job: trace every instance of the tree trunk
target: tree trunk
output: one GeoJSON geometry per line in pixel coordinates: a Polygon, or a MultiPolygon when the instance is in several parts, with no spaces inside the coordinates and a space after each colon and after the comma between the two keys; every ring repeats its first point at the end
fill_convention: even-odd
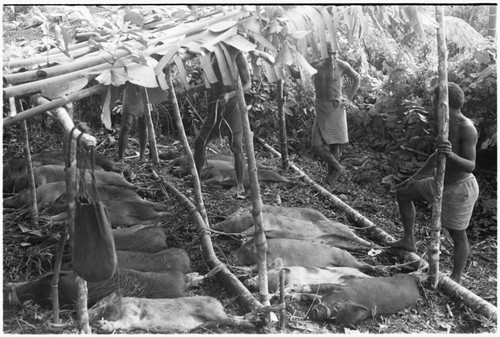
{"type": "MultiPolygon", "coordinates": [[[[437,160],[437,166],[434,179],[435,187],[435,193],[432,204],[431,224],[430,228],[431,232],[431,241],[428,248],[429,264],[429,279],[433,289],[437,288],[439,280],[439,261],[442,202],[446,157],[444,154],[439,154],[437,160]]],[[[449,124],[448,96],[447,59],[447,49],[445,37],[444,16],[444,8],[441,6],[436,6],[436,16],[438,24],[437,40],[438,48],[439,97],[438,114],[437,122],[438,130],[438,137],[437,142],[442,143],[448,139],[449,124]]]]}
{"type": "Polygon", "coordinates": [[[488,31],[487,36],[490,36],[496,39],[496,31],[497,11],[497,6],[495,5],[490,5],[489,8],[489,12],[488,31]]]}
{"type": "Polygon", "coordinates": [[[277,90],[278,98],[277,96],[278,106],[278,113],[280,125],[280,136],[281,150],[282,166],[283,170],[288,170],[288,149],[287,145],[286,124],[286,115],[284,111],[284,105],[283,90],[284,80],[280,78],[277,82],[277,90]]]}

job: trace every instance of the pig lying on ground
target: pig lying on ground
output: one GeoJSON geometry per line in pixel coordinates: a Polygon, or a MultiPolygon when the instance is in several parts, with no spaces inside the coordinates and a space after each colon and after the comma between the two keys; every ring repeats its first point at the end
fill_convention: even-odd
{"type": "MultiPolygon", "coordinates": [[[[327,219],[313,221],[308,219],[314,218],[319,219],[320,217],[315,213],[318,211],[298,208],[274,207],[264,207],[262,213],[262,223],[266,238],[270,239],[281,238],[285,238],[312,241],[323,243],[327,243],[339,248],[356,251],[366,251],[372,248],[373,244],[355,235],[353,231],[345,225],[335,221],[327,219]]],[[[215,226],[214,229],[221,230],[227,233],[239,233],[245,236],[253,236],[255,231],[253,224],[253,218],[249,208],[242,208],[231,215],[221,223],[215,226]]]]}
{"type": "Polygon", "coordinates": [[[115,249],[118,251],[131,251],[149,253],[156,253],[167,248],[166,245],[166,233],[162,228],[155,226],[136,225],[132,227],[113,229],[113,234],[115,245],[115,249]]]}
{"type": "MultiPolygon", "coordinates": [[[[322,268],[331,267],[352,267],[367,272],[375,272],[376,268],[368,264],[360,262],[347,251],[329,245],[308,241],[289,239],[268,239],[267,242],[268,247],[267,252],[267,262],[270,266],[277,258],[281,258],[284,266],[297,266],[322,268]]],[[[248,241],[233,254],[234,264],[242,266],[254,266],[257,262],[257,253],[252,239],[248,241]]]]}
{"type": "MultiPolygon", "coordinates": [[[[59,181],[42,185],[36,188],[37,204],[39,210],[48,205],[56,203],[66,203],[66,181],[59,181]]],[[[143,201],[136,191],[132,189],[106,185],[99,185],[98,189],[101,200],[120,200],[143,201]]],[[[31,198],[29,190],[22,190],[22,191],[11,197],[4,199],[3,203],[4,207],[13,208],[23,208],[29,206],[31,198]]]]}
{"type": "MultiPolygon", "coordinates": [[[[281,258],[274,261],[267,273],[268,281],[268,287],[269,291],[275,293],[279,292],[279,275],[282,269],[284,272],[284,288],[285,294],[294,293],[305,293],[311,291],[311,285],[325,284],[344,285],[349,280],[356,278],[371,278],[371,276],[365,274],[357,269],[350,267],[329,267],[323,268],[294,266],[284,267],[281,258]]],[[[257,290],[258,276],[247,280],[246,279],[245,284],[249,289],[253,291],[257,290]]]]}
{"type": "Polygon", "coordinates": [[[221,303],[214,298],[203,296],[185,297],[173,299],[150,299],[127,297],[120,298],[113,293],[92,307],[89,311],[89,319],[92,325],[108,333],[118,330],[127,331],[137,329],[157,333],[184,333],[200,327],[209,327],[219,325],[229,325],[248,328],[253,328],[253,325],[242,318],[226,314],[221,303]]]}
{"type": "Polygon", "coordinates": [[[323,296],[320,303],[313,306],[310,313],[311,318],[318,320],[329,319],[334,320],[337,324],[347,326],[353,326],[363,320],[378,314],[392,314],[398,312],[404,308],[416,305],[420,294],[419,281],[416,275],[398,274],[391,277],[361,278],[348,280],[346,285],[338,286],[323,296]]]}
{"type": "MultiPolygon", "coordinates": [[[[53,182],[61,181],[65,181],[65,167],[58,165],[45,165],[33,169],[36,187],[53,182]]],[[[134,185],[126,180],[123,175],[115,172],[101,171],[95,171],[96,182],[98,186],[103,185],[109,185],[122,187],[136,189],[134,185]]],[[[21,174],[16,178],[13,191],[18,192],[28,188],[28,179],[26,174],[21,174]]],[[[86,169],[86,181],[90,182],[90,171],[86,169]]]]}
{"type": "MultiPolygon", "coordinates": [[[[231,158],[226,159],[224,156],[211,156],[207,161],[201,172],[201,180],[207,184],[218,185],[226,187],[231,187],[235,185],[236,176],[235,175],[233,159],[231,158]]],[[[275,183],[289,183],[290,181],[276,172],[273,168],[257,165],[258,182],[262,184],[275,183]]],[[[181,166],[174,170],[173,174],[177,176],[184,176],[188,174],[187,160],[183,160],[180,159],[176,161],[181,163],[181,166]]],[[[250,188],[250,180],[247,167],[245,165],[244,172],[243,184],[245,188],[250,188]]],[[[177,164],[174,161],[174,166],[177,164]]]]}
{"type": "MultiPolygon", "coordinates": [[[[95,283],[91,282],[87,282],[88,290],[88,304],[90,306],[117,290],[117,284],[119,278],[120,282],[120,288],[123,296],[128,296],[152,298],[173,298],[186,296],[185,292],[188,285],[188,277],[182,272],[175,270],[160,273],[148,272],[141,272],[134,270],[120,268],[110,280],[95,283]]],[[[52,304],[51,293],[52,289],[51,285],[53,274],[50,273],[36,280],[20,283],[8,283],[4,285],[3,293],[4,303],[4,308],[11,306],[17,306],[29,300],[41,306],[50,308],[52,304]]],[[[75,274],[71,271],[62,271],[60,275],[58,287],[60,306],[74,305],[77,295],[77,286],[75,280],[75,274]]]]}
{"type": "Polygon", "coordinates": [[[129,251],[116,251],[118,261],[118,265],[122,268],[126,268],[141,271],[161,272],[171,270],[177,270],[186,273],[190,272],[191,270],[189,257],[185,250],[180,248],[170,248],[157,253],[148,253],[129,251]]]}
{"type": "MultiPolygon", "coordinates": [[[[127,200],[123,201],[115,200],[102,200],[108,211],[110,223],[113,228],[122,227],[127,227],[139,224],[147,225],[148,224],[154,224],[170,216],[169,212],[159,210],[166,207],[164,205],[147,201],[131,201],[127,200]]],[[[67,221],[67,212],[63,212],[49,218],[54,222],[67,221]]]]}

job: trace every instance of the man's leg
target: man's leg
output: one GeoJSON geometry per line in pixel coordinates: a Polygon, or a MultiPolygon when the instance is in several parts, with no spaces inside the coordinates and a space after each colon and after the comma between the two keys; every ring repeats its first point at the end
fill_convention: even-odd
{"type": "Polygon", "coordinates": [[[234,159],[234,163],[236,179],[236,185],[228,192],[232,194],[237,193],[244,193],[244,187],[243,183],[244,175],[245,164],[244,159],[245,161],[243,150],[242,142],[243,136],[242,132],[238,132],[240,133],[233,134],[229,138],[231,145],[231,149],[233,153],[234,159]]]}
{"type": "Polygon", "coordinates": [[[460,284],[461,282],[461,277],[466,265],[466,262],[470,251],[469,246],[466,230],[454,230],[448,228],[449,232],[454,244],[454,252],[453,269],[450,278],[460,284]]]}
{"type": "Polygon", "coordinates": [[[118,144],[118,161],[122,162],[124,158],[126,147],[127,149],[129,135],[131,127],[134,121],[134,115],[128,109],[124,109],[122,112],[121,126],[120,128],[118,144]]]}
{"type": "Polygon", "coordinates": [[[401,240],[393,242],[389,242],[388,245],[394,247],[402,248],[412,252],[416,251],[416,247],[414,235],[414,225],[416,212],[415,211],[414,201],[423,201],[425,200],[418,190],[416,188],[414,184],[406,190],[403,188],[399,188],[396,193],[396,197],[404,230],[403,238],[401,240]]]}
{"type": "Polygon", "coordinates": [[[137,118],[138,132],[139,136],[140,152],[140,160],[144,160],[144,158],[148,142],[148,133],[145,116],[143,114],[142,116],[137,118]]]}
{"type": "Polygon", "coordinates": [[[313,124],[311,141],[312,147],[313,152],[322,160],[327,163],[328,167],[326,179],[326,182],[330,184],[334,182],[343,171],[343,168],[331,152],[325,149],[325,144],[321,136],[316,119],[313,124]],[[336,175],[339,170],[340,174],[336,175]]]}

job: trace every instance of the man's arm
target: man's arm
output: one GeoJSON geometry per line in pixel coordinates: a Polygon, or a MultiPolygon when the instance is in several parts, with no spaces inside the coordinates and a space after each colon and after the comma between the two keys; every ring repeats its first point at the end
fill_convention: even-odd
{"type": "Polygon", "coordinates": [[[451,144],[449,141],[439,145],[437,150],[441,153],[444,153],[447,157],[447,166],[453,167],[454,170],[472,173],[475,168],[477,138],[477,130],[472,124],[468,123],[465,125],[461,126],[459,130],[460,136],[460,149],[452,150],[451,144]]]}
{"type": "Polygon", "coordinates": [[[350,77],[352,81],[349,92],[347,97],[350,102],[352,102],[355,95],[359,87],[360,83],[360,75],[346,62],[338,60],[338,61],[342,67],[342,69],[343,73],[350,77]]]}

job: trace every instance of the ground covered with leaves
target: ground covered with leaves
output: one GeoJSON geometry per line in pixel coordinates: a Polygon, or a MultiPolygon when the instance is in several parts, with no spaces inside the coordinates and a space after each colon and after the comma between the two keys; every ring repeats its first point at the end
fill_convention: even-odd
{"type": "MultiPolygon", "coordinates": [[[[392,236],[398,238],[402,232],[392,181],[384,180],[391,165],[386,155],[375,152],[363,144],[351,143],[343,151],[341,160],[348,173],[332,186],[323,185],[326,168],[308,151],[298,156],[291,153],[291,161],[313,179],[392,236]]],[[[377,316],[358,325],[356,331],[368,333],[490,333],[496,331],[496,324],[469,309],[461,300],[449,297],[439,291],[427,288],[416,307],[408,308],[396,314],[377,316]]],[[[193,271],[205,275],[210,271],[204,261],[197,228],[190,215],[173,196],[168,194],[162,184],[166,182],[173,185],[194,202],[194,192],[188,181],[171,175],[172,162],[164,160],[158,165],[142,162],[137,157],[126,159],[123,167],[126,178],[140,188],[139,192],[144,198],[167,205],[171,215],[160,224],[168,234],[167,246],[185,248],[191,258],[193,271]]],[[[60,229],[43,220],[36,227],[29,219],[28,212],[5,209],[3,215],[3,259],[4,267],[3,282],[16,282],[34,279],[50,271],[57,244],[55,238],[60,229]]],[[[497,252],[496,219],[491,219],[489,229],[477,224],[485,222],[475,215],[468,230],[471,251],[463,281],[465,287],[496,306],[497,302],[497,252]]],[[[256,144],[256,156],[258,163],[277,168],[284,176],[292,178],[294,184],[261,186],[261,197],[265,204],[293,207],[309,207],[320,211],[330,218],[352,226],[348,217],[338,210],[312,187],[295,177],[293,171],[280,171],[280,160],[256,144]]],[[[52,333],[56,334],[77,333],[75,326],[76,313],[72,310],[62,310],[60,324],[52,324],[52,312],[27,302],[21,309],[3,311],[3,331],[7,333],[24,334],[52,333]]],[[[287,302],[285,333],[345,333],[353,331],[328,322],[316,322],[306,318],[309,307],[301,303],[287,302]]],[[[239,207],[250,204],[249,190],[243,199],[225,195],[226,189],[202,184],[202,191],[210,225],[219,222],[239,207]]],[[[189,290],[190,295],[209,295],[219,299],[229,313],[236,315],[246,314],[239,306],[235,297],[214,278],[206,281],[204,285],[189,290]]],[[[430,207],[417,204],[417,253],[425,259],[429,239],[430,207]]],[[[242,243],[236,239],[214,233],[212,239],[216,255],[223,262],[229,263],[228,256],[242,243]]],[[[354,253],[357,258],[373,265],[393,266],[405,264],[387,249],[375,257],[354,253]]],[[[228,326],[208,330],[199,329],[196,333],[270,333],[281,332],[277,324],[269,328],[260,327],[253,331],[241,331],[228,326]]],[[[98,132],[99,151],[114,158],[117,137],[105,132],[98,132]]],[[[441,271],[446,275],[450,274],[453,248],[450,240],[443,236],[441,252],[441,271]]],[[[181,149],[179,142],[159,135],[160,154],[181,149]]],[[[18,137],[4,138],[4,151],[20,151],[18,137]]],[[[215,140],[208,151],[228,153],[226,141],[215,140]]],[[[386,269],[392,273],[413,271],[404,267],[386,269]]],[[[244,275],[229,266],[234,273],[243,280],[251,275],[244,275]]],[[[369,239],[362,230],[355,229],[358,235],[369,239]]],[[[129,148],[139,147],[132,138],[129,148]]],[[[36,140],[34,152],[41,151],[36,140]]]]}

